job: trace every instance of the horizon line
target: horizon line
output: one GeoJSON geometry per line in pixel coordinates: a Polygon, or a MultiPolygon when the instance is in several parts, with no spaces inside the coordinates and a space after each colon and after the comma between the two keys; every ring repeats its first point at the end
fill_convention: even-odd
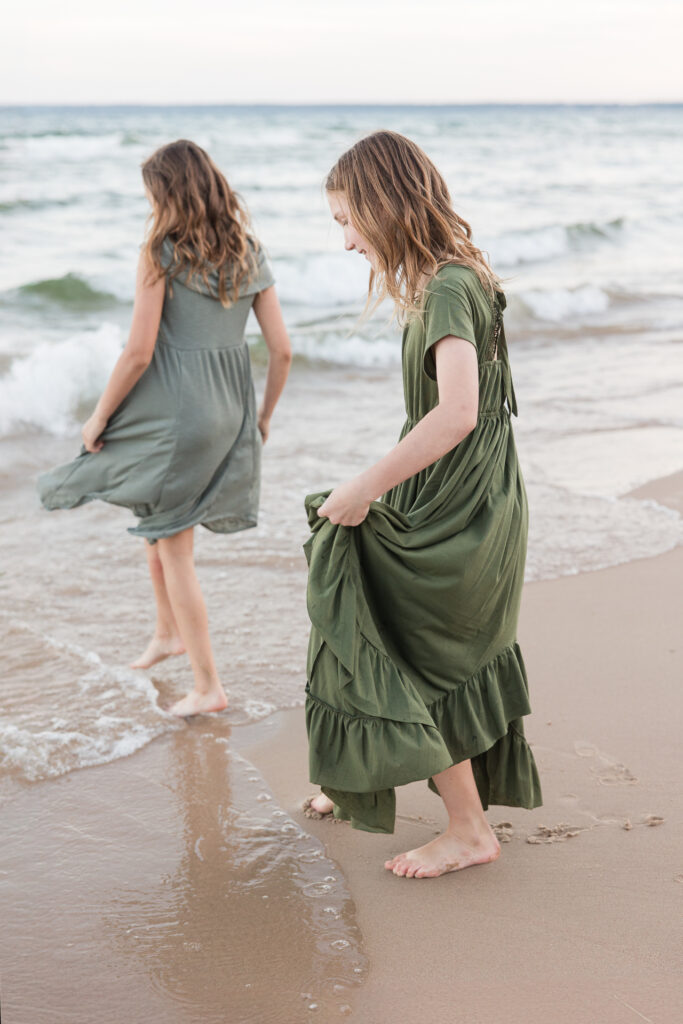
{"type": "Polygon", "coordinates": [[[321,109],[338,108],[424,108],[531,107],[644,107],[683,106],[683,98],[678,100],[576,100],[531,101],[487,100],[462,102],[398,101],[333,101],[319,102],[285,101],[223,102],[210,101],[175,102],[109,101],[80,103],[76,102],[58,102],[24,101],[0,104],[0,110],[34,108],[49,109],[156,108],[160,109],[179,108],[228,108],[232,109],[287,108],[321,109]]]}

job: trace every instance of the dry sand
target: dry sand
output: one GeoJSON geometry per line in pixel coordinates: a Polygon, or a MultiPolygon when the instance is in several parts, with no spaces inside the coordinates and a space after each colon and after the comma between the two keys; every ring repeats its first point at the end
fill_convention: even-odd
{"type": "MultiPolygon", "coordinates": [[[[397,832],[392,836],[369,835],[329,821],[308,821],[299,808],[308,792],[304,716],[300,708],[233,732],[219,720],[199,719],[128,758],[16,790],[2,808],[3,1021],[7,1024],[105,1024],[110,1021],[295,1024],[299,1021],[351,1019],[368,1024],[397,1024],[417,1020],[441,1024],[638,1024],[676,1024],[682,1018],[676,935],[683,884],[679,750],[683,669],[681,630],[683,548],[667,554],[594,573],[526,586],[520,630],[534,709],[527,728],[540,769],[546,804],[535,812],[492,808],[489,816],[504,838],[503,855],[495,864],[431,880],[398,879],[382,869],[385,856],[429,840],[445,821],[440,801],[420,782],[399,791],[397,832]],[[265,809],[259,818],[253,811],[256,789],[265,809]]],[[[639,490],[638,494],[681,507],[683,473],[639,490]]]]}

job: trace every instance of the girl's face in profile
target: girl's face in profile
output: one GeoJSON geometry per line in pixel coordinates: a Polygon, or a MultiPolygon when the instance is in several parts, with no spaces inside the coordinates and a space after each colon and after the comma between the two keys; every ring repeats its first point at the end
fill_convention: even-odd
{"type": "Polygon", "coordinates": [[[376,262],[376,253],[365,239],[352,224],[347,200],[342,192],[327,192],[327,197],[334,220],[342,226],[344,235],[344,246],[347,251],[356,251],[365,256],[374,269],[376,262]]]}

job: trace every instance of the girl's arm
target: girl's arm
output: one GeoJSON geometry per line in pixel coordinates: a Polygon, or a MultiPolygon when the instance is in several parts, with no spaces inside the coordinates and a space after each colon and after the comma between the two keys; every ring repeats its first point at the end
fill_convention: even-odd
{"type": "Polygon", "coordinates": [[[478,365],[476,349],[469,341],[447,335],[434,346],[439,397],[439,404],[430,412],[381,460],[360,475],[334,489],[318,511],[318,515],[323,516],[340,525],[355,526],[364,520],[368,512],[369,504],[398,484],[432,464],[462,441],[476,427],[478,412],[478,365]]]}
{"type": "Polygon", "coordinates": [[[82,428],[83,443],[89,452],[99,452],[104,445],[100,438],[111,415],[142,375],[152,359],[160,322],[165,292],[165,277],[152,282],[153,273],[143,254],[138,263],[133,314],[129,338],[112,372],[109,380],[91,416],[82,428]]]}
{"type": "Polygon", "coordinates": [[[258,427],[264,442],[268,439],[271,416],[286,383],[292,356],[291,347],[275,288],[271,286],[258,293],[253,304],[254,311],[269,352],[268,369],[263,399],[258,414],[258,427]]]}

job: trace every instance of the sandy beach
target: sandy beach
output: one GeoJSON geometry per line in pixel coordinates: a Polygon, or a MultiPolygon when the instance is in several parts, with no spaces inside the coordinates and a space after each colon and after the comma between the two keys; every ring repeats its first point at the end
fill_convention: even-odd
{"type": "MultiPolygon", "coordinates": [[[[592,573],[526,585],[519,636],[530,676],[533,709],[527,728],[541,774],[545,804],[535,812],[492,808],[488,815],[504,842],[496,864],[430,880],[397,879],[382,868],[385,856],[426,842],[445,822],[440,803],[421,782],[398,791],[398,828],[393,836],[369,835],[329,821],[310,821],[300,811],[308,786],[303,710],[297,708],[239,728],[220,718],[199,718],[155,740],[129,757],[7,790],[2,812],[3,1019],[9,1024],[140,1022],[282,1022],[351,1019],[370,1024],[426,1019],[436,1024],[498,1024],[500,1020],[562,1024],[675,1024],[681,997],[674,938],[683,878],[678,750],[683,659],[679,635],[683,548],[592,573]]],[[[635,496],[681,508],[683,473],[641,487],[635,496]]]]}

